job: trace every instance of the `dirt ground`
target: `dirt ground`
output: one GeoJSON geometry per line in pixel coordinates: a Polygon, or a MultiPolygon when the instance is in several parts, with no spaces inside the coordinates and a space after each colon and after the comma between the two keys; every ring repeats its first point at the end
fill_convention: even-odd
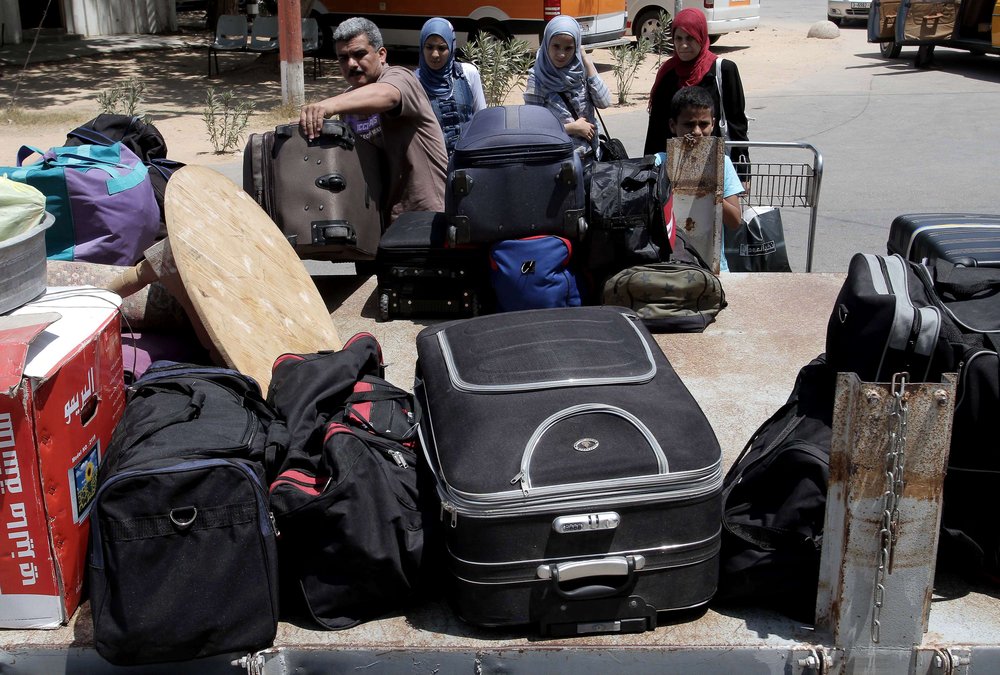
{"type": "MultiPolygon", "coordinates": [[[[192,49],[123,54],[7,69],[0,81],[0,110],[8,113],[13,96],[14,113],[0,117],[0,166],[13,164],[18,150],[25,143],[42,149],[63,144],[67,131],[99,113],[97,94],[133,76],[143,79],[146,91],[138,112],[149,114],[167,141],[170,159],[210,165],[240,160],[242,150],[216,155],[210,142],[202,116],[207,88],[214,87],[218,92],[229,91],[256,104],[247,132],[263,131],[285,121],[297,120],[297,111],[283,105],[279,64],[275,56],[261,58],[251,54],[219,54],[221,74],[210,79],[206,78],[208,34],[192,34],[191,42],[200,46],[192,49]]],[[[723,36],[712,51],[738,63],[748,97],[809,75],[821,61],[846,53],[847,45],[843,39],[823,40],[806,38],[807,25],[782,24],[723,36]]],[[[616,105],[604,113],[613,133],[615,113],[644,108],[658,65],[657,55],[648,55],[632,81],[627,105],[616,105]]],[[[323,75],[313,80],[311,60],[305,61],[307,100],[317,100],[343,90],[344,84],[335,61],[323,61],[323,75]]],[[[609,50],[598,50],[591,55],[615,98],[617,91],[609,50]]],[[[390,53],[389,62],[416,67],[414,53],[390,53]]],[[[508,103],[522,103],[520,88],[509,96],[508,103]]]]}

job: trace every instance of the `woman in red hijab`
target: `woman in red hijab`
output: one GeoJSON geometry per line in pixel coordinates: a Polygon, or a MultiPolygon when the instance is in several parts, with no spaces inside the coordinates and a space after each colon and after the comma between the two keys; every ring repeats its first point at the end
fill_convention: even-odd
{"type": "MultiPolygon", "coordinates": [[[[672,24],[672,31],[675,53],[659,68],[650,95],[649,111],[650,115],[645,143],[644,154],[651,154],[665,150],[667,138],[671,137],[668,122],[672,98],[679,89],[688,86],[700,86],[709,90],[716,107],[715,135],[721,136],[721,109],[725,112],[729,140],[748,140],[744,93],[737,66],[733,61],[718,58],[710,49],[705,16],[699,9],[685,8],[678,13],[672,24]],[[719,81],[723,92],[720,100],[719,81]],[[721,70],[721,80],[716,77],[721,70]]],[[[746,181],[748,174],[748,154],[745,148],[734,148],[730,156],[742,180],[746,181]]]]}

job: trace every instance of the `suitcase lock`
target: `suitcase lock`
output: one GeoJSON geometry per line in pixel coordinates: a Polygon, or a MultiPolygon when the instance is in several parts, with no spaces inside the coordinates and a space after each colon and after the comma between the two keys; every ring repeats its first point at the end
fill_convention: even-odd
{"type": "Polygon", "coordinates": [[[327,190],[333,193],[338,193],[347,188],[347,182],[343,175],[338,173],[321,175],[315,181],[315,185],[321,189],[327,190]]]}

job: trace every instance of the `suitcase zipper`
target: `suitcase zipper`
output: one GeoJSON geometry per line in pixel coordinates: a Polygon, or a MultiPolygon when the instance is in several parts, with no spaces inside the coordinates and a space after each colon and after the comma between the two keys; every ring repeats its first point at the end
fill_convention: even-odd
{"type": "MultiPolygon", "coordinates": [[[[907,335],[890,335],[888,347],[896,349],[903,354],[904,362],[913,365],[916,356],[925,361],[923,373],[911,373],[916,381],[925,381],[930,370],[935,347],[940,330],[940,311],[934,306],[918,307],[913,303],[906,280],[907,263],[899,254],[889,256],[876,256],[886,288],[884,293],[895,297],[895,315],[893,325],[905,324],[908,315],[909,330],[907,335]]],[[[883,372],[884,354],[883,362],[879,364],[879,374],[883,372]]],[[[875,292],[883,292],[876,284],[875,292]]],[[[874,281],[875,277],[873,268],[872,275],[874,281]]]]}
{"type": "Polygon", "coordinates": [[[688,485],[668,492],[664,490],[664,481],[633,480],[626,485],[613,486],[615,481],[596,481],[592,483],[562,486],[561,495],[557,494],[545,496],[537,495],[531,498],[531,503],[526,503],[520,492],[488,495],[477,495],[477,499],[467,498],[443,485],[439,478],[437,482],[438,495],[441,502],[441,515],[450,514],[451,527],[456,527],[459,515],[478,518],[508,518],[535,514],[577,509],[590,511],[602,507],[615,507],[640,505],[652,502],[673,502],[697,499],[721,492],[723,476],[720,460],[696,480],[692,477],[698,472],[685,472],[688,485]]]}
{"type": "Polygon", "coordinates": [[[645,424],[635,416],[619,407],[596,403],[577,405],[557,412],[542,422],[527,441],[520,464],[520,472],[509,481],[513,485],[519,484],[523,494],[526,498],[532,488],[529,472],[531,460],[535,450],[544,434],[557,424],[566,420],[580,415],[597,413],[613,415],[624,419],[641,433],[652,451],[657,463],[658,474],[669,474],[669,464],[664,452],[655,437],[645,424]]]}
{"type": "Polygon", "coordinates": [[[217,458],[187,461],[167,467],[144,470],[140,469],[127,471],[116,475],[101,485],[94,497],[95,508],[91,518],[91,530],[93,541],[91,553],[91,565],[98,569],[103,569],[103,546],[100,529],[100,518],[96,507],[102,494],[117,482],[140,475],[148,475],[178,473],[219,466],[234,467],[246,474],[254,490],[258,507],[261,534],[266,537],[270,533],[277,537],[278,533],[273,515],[268,508],[267,495],[256,474],[245,462],[217,458]]]}
{"type": "Polygon", "coordinates": [[[627,377],[603,377],[577,378],[569,377],[565,379],[514,384],[475,384],[462,378],[452,352],[445,330],[439,331],[436,336],[451,384],[459,391],[478,393],[512,393],[522,391],[534,391],[553,388],[627,384],[643,384],[652,380],[658,371],[649,344],[643,337],[635,321],[631,321],[625,316],[626,321],[635,333],[643,348],[649,370],[627,377]]]}
{"type": "Polygon", "coordinates": [[[456,168],[473,168],[485,166],[518,163],[539,163],[572,159],[573,143],[561,143],[557,145],[548,144],[540,148],[534,145],[514,145],[491,148],[463,150],[457,148],[454,154],[456,168]]]}

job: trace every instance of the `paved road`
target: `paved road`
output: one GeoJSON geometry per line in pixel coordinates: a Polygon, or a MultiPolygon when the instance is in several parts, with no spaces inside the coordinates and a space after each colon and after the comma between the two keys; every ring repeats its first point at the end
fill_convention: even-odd
{"type": "MultiPolygon", "coordinates": [[[[1000,107],[1000,58],[972,56],[965,52],[937,49],[933,68],[921,71],[913,67],[914,48],[904,49],[902,59],[888,62],[880,57],[876,45],[866,43],[863,26],[844,27],[838,40],[849,40],[857,59],[848,66],[820,63],[803,78],[781,84],[761,96],[747,90],[751,138],[758,141],[798,141],[812,144],[822,153],[824,164],[813,271],[844,271],[852,254],[859,251],[884,253],[889,223],[897,214],[917,212],[957,212],[1000,213],[997,149],[1000,145],[1000,126],[993,122],[1000,107]]],[[[761,29],[776,22],[801,24],[804,32],[810,23],[825,19],[825,1],[764,0],[761,29]]],[[[806,209],[784,210],[792,264],[794,269],[804,269],[806,209]]],[[[632,152],[641,151],[646,123],[644,112],[615,115],[615,128],[632,152]]],[[[730,57],[739,62],[738,51],[730,57]]]]}

